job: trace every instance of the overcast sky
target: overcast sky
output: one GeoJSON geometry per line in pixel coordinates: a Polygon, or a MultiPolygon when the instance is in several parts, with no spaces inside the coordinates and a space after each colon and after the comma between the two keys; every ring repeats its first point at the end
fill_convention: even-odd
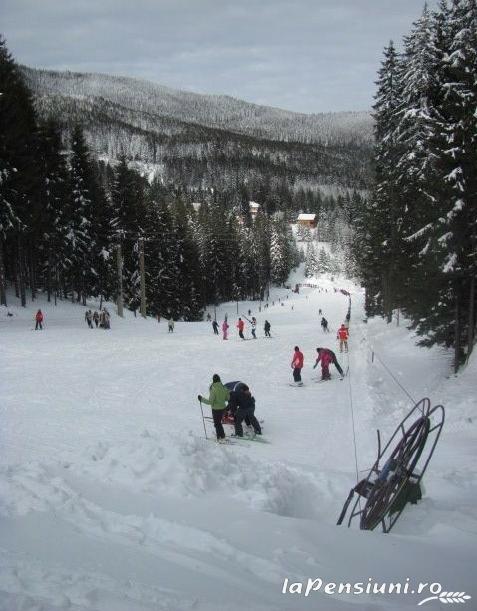
{"type": "MultiPolygon", "coordinates": [[[[144,78],[167,86],[203,93],[226,94],[253,102],[304,112],[314,112],[367,109],[371,106],[375,80],[384,47],[392,39],[398,44],[422,11],[424,1],[417,0],[68,0],[0,0],[0,30],[17,62],[34,67],[64,70],[98,72],[144,78]]],[[[427,5],[434,6],[437,0],[431,0],[427,5]]]]}

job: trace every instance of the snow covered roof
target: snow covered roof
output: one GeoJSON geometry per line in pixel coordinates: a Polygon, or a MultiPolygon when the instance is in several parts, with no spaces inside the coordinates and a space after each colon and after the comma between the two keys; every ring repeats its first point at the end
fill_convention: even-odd
{"type": "Polygon", "coordinates": [[[298,220],[310,221],[314,221],[316,217],[316,214],[312,214],[302,213],[298,215],[298,220]]]}

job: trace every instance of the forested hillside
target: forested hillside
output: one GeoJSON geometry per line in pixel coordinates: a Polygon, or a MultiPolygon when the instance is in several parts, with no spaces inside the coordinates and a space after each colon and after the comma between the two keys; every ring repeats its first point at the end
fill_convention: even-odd
{"type": "Polygon", "coordinates": [[[345,113],[317,115],[305,115],[251,104],[223,96],[207,96],[172,90],[144,81],[113,76],[40,71],[22,67],[21,71],[34,96],[34,104],[39,117],[44,120],[53,119],[59,122],[65,134],[70,134],[75,124],[83,127],[87,144],[97,157],[116,160],[123,156],[145,166],[165,183],[173,183],[188,189],[206,188],[233,189],[244,183],[248,185],[285,182],[293,192],[296,183],[315,189],[320,185],[333,185],[351,189],[366,189],[370,182],[370,153],[371,119],[368,113],[345,113]]]}
{"type": "Polygon", "coordinates": [[[411,321],[411,325],[422,338],[422,345],[439,344],[455,348],[454,369],[469,358],[475,340],[477,283],[477,81],[477,6],[475,0],[455,0],[449,4],[442,2],[437,11],[431,12],[427,7],[404,40],[403,51],[399,52],[393,43],[386,47],[379,75],[375,106],[376,130],[375,160],[376,180],[371,196],[355,214],[355,259],[366,290],[368,314],[381,314],[391,320],[393,310],[399,308],[411,321]]]}

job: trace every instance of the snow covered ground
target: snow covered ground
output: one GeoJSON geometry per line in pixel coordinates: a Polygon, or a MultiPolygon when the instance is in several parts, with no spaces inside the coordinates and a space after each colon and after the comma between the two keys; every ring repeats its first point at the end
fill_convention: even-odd
{"type": "MultiPolygon", "coordinates": [[[[87,329],[83,308],[64,302],[56,308],[40,300],[45,316],[45,331],[33,331],[34,307],[0,310],[0,611],[117,611],[279,609],[407,609],[438,592],[467,593],[465,608],[476,609],[475,573],[477,541],[476,390],[477,359],[458,377],[449,376],[449,356],[442,351],[417,349],[410,331],[376,321],[363,324],[362,295],[349,281],[318,279],[324,290],[302,289],[299,295],[275,288],[268,309],[258,312],[258,303],[239,303],[239,313],[247,315],[249,307],[259,322],[258,340],[242,341],[234,331],[227,342],[213,335],[210,323],[177,323],[173,334],[168,334],[166,322],[113,316],[111,331],[87,329]],[[369,468],[376,454],[376,427],[386,439],[411,407],[410,400],[381,364],[380,358],[414,399],[428,395],[448,408],[445,429],[427,473],[424,500],[406,510],[390,536],[334,526],[349,490],[356,482],[351,406],[354,410],[358,470],[369,468]],[[205,441],[197,394],[207,394],[213,372],[225,381],[240,379],[250,384],[269,444],[246,442],[229,447],[205,441]],[[352,291],[350,354],[338,356],[350,374],[345,380],[316,384],[315,347],[326,345],[336,350],[335,331],[346,315],[348,299],[333,288],[352,291]],[[325,593],[325,583],[408,583],[407,594],[325,593]],[[292,388],[290,362],[295,344],[305,353],[304,388],[292,388]],[[318,308],[322,308],[333,332],[325,337],[319,326],[318,308]],[[304,596],[307,578],[323,580],[321,589],[304,596]],[[265,317],[272,323],[272,339],[262,338],[265,317]],[[302,594],[288,592],[292,582],[304,582],[302,594]],[[418,582],[430,584],[417,593],[418,582]]],[[[233,332],[237,316],[236,303],[218,307],[218,320],[227,312],[233,332]]],[[[437,609],[442,603],[434,599],[423,606],[437,609]]],[[[291,286],[303,279],[298,275],[290,279],[291,286]]]]}

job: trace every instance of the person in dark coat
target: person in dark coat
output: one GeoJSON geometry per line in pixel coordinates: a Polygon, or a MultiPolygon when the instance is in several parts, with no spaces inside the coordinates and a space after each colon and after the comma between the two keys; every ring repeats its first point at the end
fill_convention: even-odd
{"type": "Polygon", "coordinates": [[[249,387],[244,382],[228,383],[226,386],[233,384],[233,390],[231,390],[228,405],[228,410],[234,415],[235,432],[235,436],[239,437],[243,437],[243,431],[242,422],[245,421],[247,425],[253,427],[255,434],[262,435],[260,424],[254,414],[255,410],[255,399],[251,394],[249,387]]]}
{"type": "Polygon", "coordinates": [[[265,337],[271,337],[270,331],[271,327],[271,326],[268,320],[265,320],[264,327],[265,337]]]}
{"type": "Polygon", "coordinates": [[[219,335],[219,326],[216,320],[214,320],[213,322],[212,320],[212,325],[214,332],[214,334],[219,335]]]}

